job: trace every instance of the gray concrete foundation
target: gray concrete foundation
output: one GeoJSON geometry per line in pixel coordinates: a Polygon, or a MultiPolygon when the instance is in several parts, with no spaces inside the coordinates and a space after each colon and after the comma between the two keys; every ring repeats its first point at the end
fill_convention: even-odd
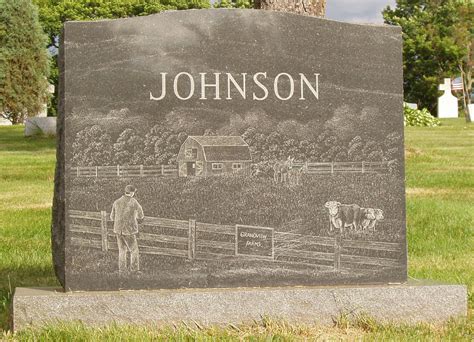
{"type": "Polygon", "coordinates": [[[393,285],[366,286],[259,288],[211,289],[156,290],[150,291],[82,292],[66,292],[53,288],[17,288],[13,300],[13,329],[17,331],[32,326],[38,327],[46,323],[80,321],[88,325],[98,326],[115,322],[121,324],[144,324],[163,325],[184,322],[197,322],[202,325],[219,325],[243,323],[261,319],[263,315],[292,322],[331,325],[334,319],[345,313],[352,315],[367,314],[382,322],[401,322],[411,324],[422,322],[431,323],[442,323],[452,317],[467,315],[467,287],[462,285],[450,285],[422,282],[411,282],[407,284],[393,285]]]}

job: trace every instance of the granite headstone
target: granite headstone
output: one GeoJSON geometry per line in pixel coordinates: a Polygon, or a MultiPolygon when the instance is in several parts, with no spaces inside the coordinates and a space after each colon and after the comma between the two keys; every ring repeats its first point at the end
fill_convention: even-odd
{"type": "Polygon", "coordinates": [[[386,284],[404,282],[407,277],[403,135],[402,39],[400,27],[351,24],[292,14],[266,11],[213,9],[209,10],[168,12],[145,17],[89,22],[66,22],[63,32],[60,53],[60,102],[58,159],[55,186],[53,237],[54,267],[65,290],[98,290],[308,285],[386,284]]]}

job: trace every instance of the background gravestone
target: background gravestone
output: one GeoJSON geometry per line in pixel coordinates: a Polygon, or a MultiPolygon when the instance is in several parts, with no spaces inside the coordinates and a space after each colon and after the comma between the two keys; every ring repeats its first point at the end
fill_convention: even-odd
{"type": "Polygon", "coordinates": [[[356,25],[285,13],[247,10],[202,10],[164,13],[153,16],[107,21],[65,23],[60,54],[61,75],[58,160],[54,204],[53,245],[55,271],[66,290],[266,286],[385,283],[406,281],[406,262],[401,31],[398,27],[356,25]]]}
{"type": "Polygon", "coordinates": [[[451,82],[451,78],[445,78],[443,84],[439,85],[439,90],[444,92],[438,99],[438,118],[458,118],[458,100],[452,93],[451,82]]]}
{"type": "MultiPolygon", "coordinates": [[[[41,110],[36,116],[25,119],[25,125],[24,136],[31,136],[39,134],[50,135],[56,135],[56,117],[47,117],[48,104],[45,102],[43,105],[41,110]]],[[[48,91],[50,94],[54,94],[54,85],[48,85],[48,91]]]]}

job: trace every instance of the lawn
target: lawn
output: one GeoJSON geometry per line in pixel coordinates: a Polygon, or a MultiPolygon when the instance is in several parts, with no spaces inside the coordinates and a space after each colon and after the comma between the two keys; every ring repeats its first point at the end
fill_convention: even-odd
{"type": "Polygon", "coordinates": [[[90,329],[79,325],[55,326],[36,331],[28,331],[15,335],[8,332],[8,319],[12,290],[18,286],[57,286],[51,263],[50,242],[51,203],[53,188],[55,149],[54,139],[45,137],[23,138],[23,127],[0,127],[0,329],[5,339],[36,340],[125,340],[192,340],[233,339],[268,340],[321,339],[416,340],[446,339],[471,341],[474,337],[474,295],[474,123],[468,126],[461,120],[443,120],[443,126],[436,128],[407,128],[406,133],[407,230],[409,247],[409,276],[415,278],[427,278],[445,282],[465,284],[469,285],[469,319],[451,322],[441,327],[422,325],[411,327],[380,324],[365,316],[351,322],[341,316],[333,328],[303,325],[288,325],[283,322],[264,319],[251,325],[223,328],[173,327],[162,329],[113,326],[101,329],[90,329]]]}

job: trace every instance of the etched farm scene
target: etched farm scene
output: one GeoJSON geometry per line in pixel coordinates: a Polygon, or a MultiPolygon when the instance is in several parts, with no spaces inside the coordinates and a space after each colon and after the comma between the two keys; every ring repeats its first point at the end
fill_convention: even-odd
{"type": "MultiPolygon", "coordinates": [[[[75,135],[67,179],[73,189],[67,216],[71,245],[87,253],[77,253],[74,262],[78,270],[70,276],[87,286],[87,274],[105,271],[111,277],[137,283],[137,287],[185,287],[230,286],[241,283],[244,275],[248,286],[266,284],[286,285],[291,283],[287,277],[305,284],[318,284],[356,281],[369,283],[384,274],[403,274],[405,241],[400,217],[403,213],[403,197],[397,193],[403,181],[401,135],[391,131],[371,134],[370,130],[355,131],[327,122],[320,126],[315,122],[300,123],[296,120],[278,121],[258,110],[244,115],[229,115],[227,121],[212,122],[212,118],[193,120],[191,114],[171,112],[160,122],[153,125],[143,121],[138,128],[132,128],[127,119],[111,130],[104,119],[96,119],[93,125],[81,124],[75,135]],[[111,213],[114,201],[129,194],[123,192],[128,186],[134,189],[133,196],[145,214],[137,220],[137,233],[133,240],[122,242],[117,239],[116,221],[111,213]],[[127,272],[120,271],[117,265],[120,253],[129,255],[127,272]],[[138,252],[140,257],[139,272],[131,272],[132,258],[138,252]],[[90,257],[102,262],[88,263],[90,257]]],[[[127,109],[111,112],[123,117],[131,115],[127,109]]]]}

